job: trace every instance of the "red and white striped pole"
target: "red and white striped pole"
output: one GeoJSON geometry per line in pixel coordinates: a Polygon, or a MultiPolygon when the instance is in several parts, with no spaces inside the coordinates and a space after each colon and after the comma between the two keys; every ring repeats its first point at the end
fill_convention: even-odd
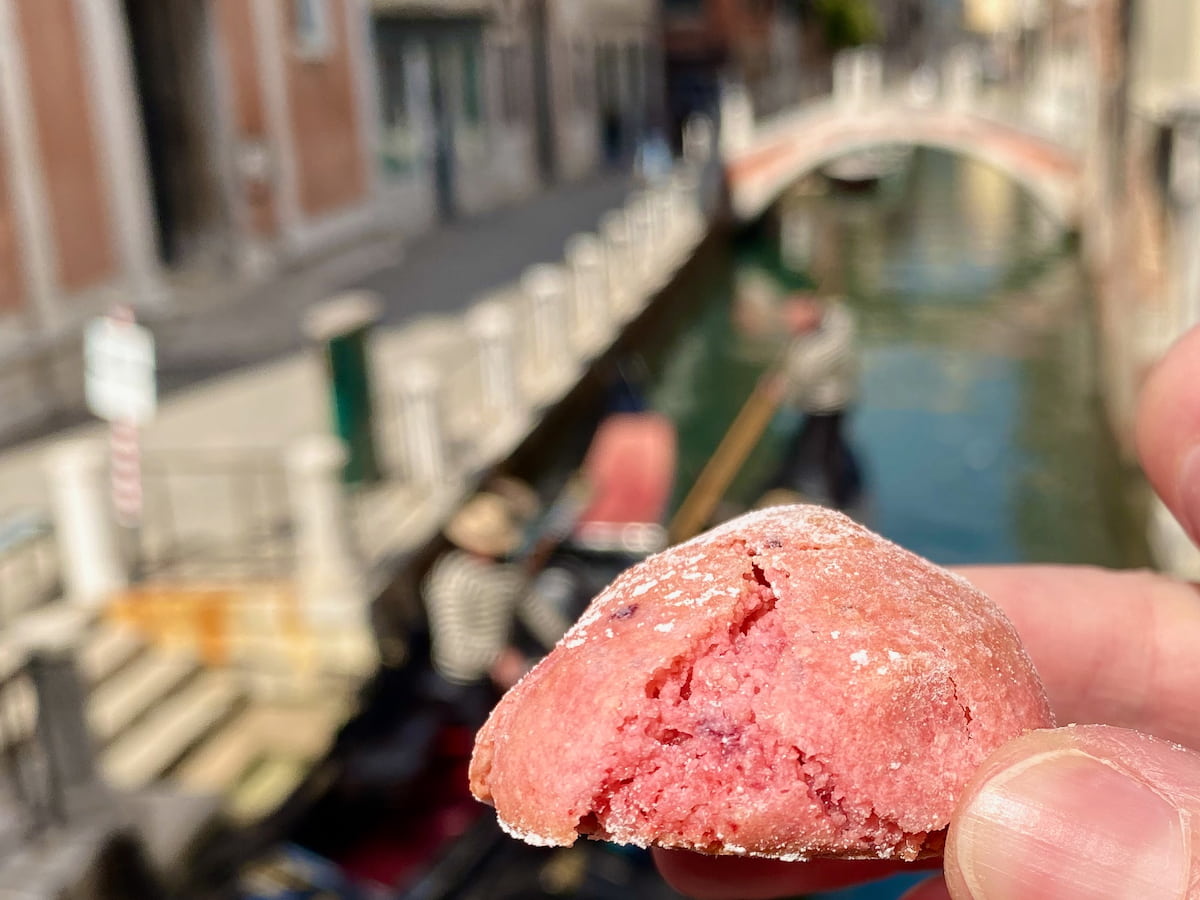
{"type": "MultiPolygon", "coordinates": [[[[113,420],[110,425],[110,471],[112,504],[117,521],[121,526],[133,529],[141,524],[143,499],[139,426],[133,421],[113,420]]],[[[108,315],[115,322],[133,325],[137,322],[133,308],[125,303],[115,306],[108,315]]]]}

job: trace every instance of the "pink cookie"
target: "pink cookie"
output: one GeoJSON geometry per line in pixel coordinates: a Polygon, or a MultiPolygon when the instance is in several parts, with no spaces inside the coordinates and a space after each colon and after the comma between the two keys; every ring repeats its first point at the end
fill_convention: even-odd
{"type": "Polygon", "coordinates": [[[505,830],[533,844],[571,845],[579,833],[625,843],[790,859],[824,856],[914,859],[939,852],[955,800],[981,761],[1008,738],[1054,723],[1042,685],[1011,624],[993,603],[964,580],[888,542],[836,512],[814,506],[790,506],[750,513],[634,566],[603,591],[553,652],[501,701],[478,736],[469,776],[476,797],[495,806],[505,830]]]}

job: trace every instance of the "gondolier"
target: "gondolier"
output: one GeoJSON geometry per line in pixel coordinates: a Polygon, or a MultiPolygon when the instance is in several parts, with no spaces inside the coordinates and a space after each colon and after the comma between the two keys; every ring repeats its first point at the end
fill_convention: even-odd
{"type": "Polygon", "coordinates": [[[803,420],[787,446],[779,472],[768,487],[787,488],[814,495],[842,510],[853,504],[861,489],[861,473],[844,436],[844,419],[858,392],[860,374],[856,324],[852,313],[842,300],[833,298],[822,299],[807,294],[792,296],[783,309],[784,324],[792,337],[787,349],[781,375],[775,387],[782,402],[804,416],[803,420]],[[807,490],[815,472],[818,476],[816,490],[807,490]]]}
{"type": "Polygon", "coordinates": [[[433,667],[442,680],[457,686],[483,685],[490,681],[503,691],[522,675],[529,661],[514,645],[513,632],[518,621],[544,651],[552,647],[571,624],[562,610],[532,584],[527,571],[509,559],[523,545],[525,528],[537,513],[537,502],[530,489],[511,480],[473,496],[453,517],[443,532],[454,548],[440,556],[424,580],[422,592],[430,628],[433,667]]]}

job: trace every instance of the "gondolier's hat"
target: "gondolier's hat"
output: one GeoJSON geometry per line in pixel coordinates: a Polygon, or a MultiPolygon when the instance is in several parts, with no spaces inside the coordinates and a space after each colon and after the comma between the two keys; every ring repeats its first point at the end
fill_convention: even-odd
{"type": "Polygon", "coordinates": [[[527,483],[517,478],[509,476],[497,476],[487,481],[483,492],[494,494],[503,499],[508,506],[510,514],[518,524],[524,525],[534,520],[541,511],[541,503],[535,490],[527,483]]]}
{"type": "Polygon", "coordinates": [[[463,550],[492,557],[503,557],[515,551],[523,541],[523,534],[510,502],[498,494],[489,492],[481,492],[470,499],[454,514],[444,531],[446,538],[452,543],[463,550]]]}

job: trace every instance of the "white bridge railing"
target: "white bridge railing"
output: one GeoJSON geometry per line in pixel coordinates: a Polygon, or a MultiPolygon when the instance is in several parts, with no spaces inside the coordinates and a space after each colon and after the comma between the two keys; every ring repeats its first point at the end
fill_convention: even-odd
{"type": "Polygon", "coordinates": [[[735,157],[771,135],[791,131],[811,116],[836,114],[864,117],[875,111],[902,108],[947,110],[1006,124],[1069,149],[1080,150],[1087,137],[1088,110],[1093,99],[1083,56],[1077,53],[1046,59],[1033,71],[1001,83],[986,79],[980,48],[976,45],[960,45],[947,52],[937,65],[930,64],[899,72],[887,72],[879,48],[865,47],[843,51],[834,59],[830,92],[806,98],[786,109],[760,115],[751,92],[738,83],[727,84],[722,92],[720,148],[724,159],[735,157]]]}

